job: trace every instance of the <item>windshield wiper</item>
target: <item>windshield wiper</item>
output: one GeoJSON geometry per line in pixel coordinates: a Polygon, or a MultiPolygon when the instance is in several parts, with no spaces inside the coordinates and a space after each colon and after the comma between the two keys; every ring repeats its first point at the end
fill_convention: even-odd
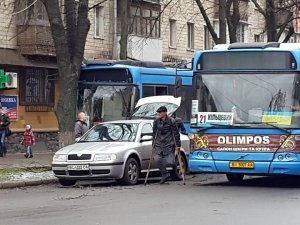
{"type": "MultiPolygon", "coordinates": [[[[210,124],[210,126],[200,128],[199,130],[198,128],[198,132],[201,132],[209,129],[218,128],[235,128],[240,127],[240,126],[225,124],[210,124]]],[[[242,127],[245,128],[245,126],[242,127]]]]}
{"type": "Polygon", "coordinates": [[[250,124],[257,125],[267,125],[271,127],[275,128],[284,132],[288,134],[292,133],[291,132],[290,130],[280,127],[272,123],[264,122],[246,122],[242,123],[235,123],[238,124],[244,124],[248,125],[246,124],[252,125],[250,124]]]}

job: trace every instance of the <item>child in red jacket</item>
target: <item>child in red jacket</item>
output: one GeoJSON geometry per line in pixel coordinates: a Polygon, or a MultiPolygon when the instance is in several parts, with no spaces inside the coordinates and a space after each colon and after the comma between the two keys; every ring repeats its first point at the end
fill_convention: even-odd
{"type": "Polygon", "coordinates": [[[31,148],[35,143],[35,139],[33,134],[31,125],[26,125],[26,130],[23,135],[21,143],[23,145],[26,147],[26,151],[25,158],[32,158],[33,156],[32,152],[32,148],[31,148]]]}

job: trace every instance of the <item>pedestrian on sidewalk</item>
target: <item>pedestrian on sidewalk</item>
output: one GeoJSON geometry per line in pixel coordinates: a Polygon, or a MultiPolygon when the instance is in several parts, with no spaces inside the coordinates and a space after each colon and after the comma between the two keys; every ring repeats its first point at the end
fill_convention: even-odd
{"type": "Polygon", "coordinates": [[[34,134],[33,134],[31,125],[26,125],[26,129],[22,137],[21,144],[25,146],[26,150],[26,153],[24,154],[25,158],[33,158],[32,147],[35,143],[35,141],[34,134]]]}
{"type": "Polygon", "coordinates": [[[175,167],[175,152],[181,147],[180,136],[176,123],[175,119],[167,115],[167,109],[164,105],[157,110],[158,118],[154,121],[153,128],[153,140],[154,156],[154,160],[157,161],[162,177],[160,183],[161,184],[171,180],[170,174],[166,167],[169,166],[175,167]]]}
{"type": "Polygon", "coordinates": [[[2,108],[1,104],[0,106],[0,139],[0,157],[1,157],[5,156],[7,152],[6,143],[6,139],[7,131],[9,127],[10,123],[10,120],[8,116],[7,116],[2,108]]]}
{"type": "Polygon", "coordinates": [[[86,120],[85,113],[81,112],[78,114],[78,118],[75,124],[75,130],[74,128],[75,138],[79,138],[83,136],[88,130],[88,126],[86,122],[86,120]]]}

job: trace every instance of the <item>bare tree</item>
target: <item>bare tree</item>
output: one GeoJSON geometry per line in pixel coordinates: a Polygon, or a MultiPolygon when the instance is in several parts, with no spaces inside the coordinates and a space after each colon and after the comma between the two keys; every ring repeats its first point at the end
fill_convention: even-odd
{"type": "Polygon", "coordinates": [[[230,42],[232,43],[237,41],[237,29],[240,19],[240,17],[239,0],[219,0],[219,2],[213,7],[218,7],[219,13],[219,34],[216,32],[211,22],[207,13],[207,8],[206,10],[201,0],[196,0],[196,2],[206,24],[207,28],[211,35],[213,40],[216,44],[219,44],[226,43],[226,27],[227,29],[226,22],[227,22],[229,32],[230,42]]]}
{"type": "Polygon", "coordinates": [[[78,1],[74,0],[64,0],[64,14],[61,13],[61,5],[59,0],[42,0],[47,12],[51,28],[52,35],[55,45],[58,69],[59,73],[59,84],[60,96],[56,112],[59,124],[59,139],[60,147],[74,142],[73,137],[74,123],[76,116],[77,90],[81,64],[82,64],[86,40],[90,25],[88,17],[89,5],[89,0],[83,0],[78,1]],[[65,16],[65,23],[63,17],[63,16],[65,16]]]}
{"type": "Polygon", "coordinates": [[[266,23],[265,27],[267,35],[267,42],[278,42],[284,32],[284,31],[288,30],[283,42],[287,42],[294,33],[293,19],[294,20],[298,18],[294,12],[299,9],[299,1],[297,0],[287,1],[289,0],[265,0],[266,5],[265,9],[261,6],[257,0],[252,0],[252,1],[258,10],[263,16],[265,19],[265,23],[266,23]]]}

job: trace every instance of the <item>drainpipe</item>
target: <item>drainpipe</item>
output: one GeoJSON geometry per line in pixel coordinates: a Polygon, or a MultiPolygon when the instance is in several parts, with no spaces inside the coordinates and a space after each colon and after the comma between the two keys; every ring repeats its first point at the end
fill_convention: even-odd
{"type": "Polygon", "coordinates": [[[119,58],[118,50],[119,42],[118,44],[117,28],[117,24],[118,20],[117,15],[117,0],[113,0],[113,40],[112,53],[113,53],[112,57],[114,60],[118,60],[119,58]]]}

